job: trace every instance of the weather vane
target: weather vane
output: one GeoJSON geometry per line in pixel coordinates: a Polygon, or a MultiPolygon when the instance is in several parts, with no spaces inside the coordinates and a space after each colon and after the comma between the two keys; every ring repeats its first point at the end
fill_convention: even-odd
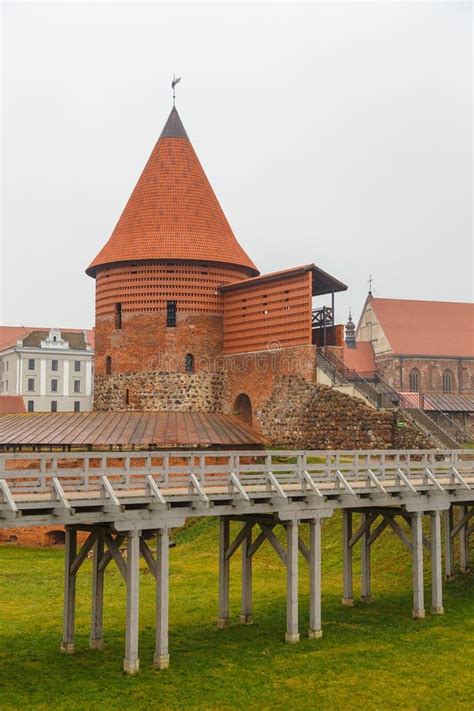
{"type": "Polygon", "coordinates": [[[368,294],[371,295],[372,295],[372,290],[373,278],[371,273],[369,276],[368,282],[369,288],[368,294]]]}
{"type": "Polygon", "coordinates": [[[175,88],[177,84],[181,81],[181,77],[177,77],[174,75],[173,74],[173,79],[171,83],[171,85],[173,92],[173,106],[175,106],[175,88]]]}

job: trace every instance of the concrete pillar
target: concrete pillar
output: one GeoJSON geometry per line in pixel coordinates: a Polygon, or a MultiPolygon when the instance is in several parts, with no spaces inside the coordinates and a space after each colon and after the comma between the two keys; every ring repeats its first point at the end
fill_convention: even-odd
{"type": "Polygon", "coordinates": [[[431,614],[444,614],[443,602],[442,579],[441,533],[441,519],[439,511],[432,511],[430,515],[431,549],[431,563],[432,585],[432,599],[431,614]]]}
{"type": "Polygon", "coordinates": [[[423,558],[423,543],[422,516],[422,512],[416,512],[412,514],[412,545],[413,567],[413,618],[420,619],[425,617],[424,600],[423,558]]]}
{"type": "Polygon", "coordinates": [[[241,550],[242,552],[242,606],[240,618],[240,622],[243,624],[251,624],[253,620],[252,617],[252,559],[248,554],[252,541],[252,529],[250,526],[242,542],[241,550]]]}
{"type": "Polygon", "coordinates": [[[448,510],[444,512],[445,530],[445,574],[446,580],[453,580],[455,576],[454,542],[451,533],[453,526],[453,507],[451,506],[448,510]]]}
{"type": "Polygon", "coordinates": [[[229,520],[221,516],[219,522],[219,600],[218,623],[218,629],[224,629],[229,624],[229,586],[230,560],[226,558],[226,552],[229,546],[230,526],[229,520]]]}
{"type": "MultiPolygon", "coordinates": [[[[462,574],[468,573],[470,569],[469,552],[469,538],[468,534],[469,524],[468,520],[465,525],[461,528],[459,532],[460,546],[460,569],[462,574]]],[[[469,509],[468,505],[460,505],[460,512],[462,518],[467,515],[469,509]]]]}
{"type": "Polygon", "coordinates": [[[167,530],[157,535],[157,556],[156,571],[157,575],[156,586],[156,642],[154,660],[154,664],[155,668],[164,669],[169,666],[168,634],[169,620],[169,534],[167,530]]]}
{"type": "Polygon", "coordinates": [[[322,636],[321,621],[321,520],[319,517],[310,521],[309,527],[310,537],[309,565],[310,575],[310,608],[308,638],[318,638],[322,636]]]}
{"type": "Polygon", "coordinates": [[[126,674],[135,674],[139,669],[138,646],[139,614],[139,535],[137,531],[130,531],[127,536],[127,576],[126,585],[127,589],[126,614],[125,656],[123,663],[123,669],[126,674]]]}
{"type": "Polygon", "coordinates": [[[99,570],[99,565],[104,553],[104,534],[100,532],[98,538],[94,544],[92,564],[92,610],[90,640],[90,647],[94,649],[100,649],[103,645],[103,610],[104,588],[104,570],[99,570]]]}
{"type": "Polygon", "coordinates": [[[71,571],[71,566],[76,557],[77,551],[77,531],[66,528],[65,537],[65,546],[64,587],[63,635],[61,645],[61,651],[68,654],[72,654],[75,650],[74,639],[75,615],[76,591],[76,574],[71,571]]]}
{"type": "MultiPolygon", "coordinates": [[[[363,602],[368,603],[372,602],[371,583],[371,547],[368,542],[370,534],[370,526],[362,536],[361,541],[361,598],[363,602]]],[[[362,524],[365,525],[369,517],[369,514],[362,514],[362,524]]]]}
{"type": "Polygon", "coordinates": [[[287,629],[285,637],[285,641],[289,643],[294,643],[299,642],[300,637],[298,629],[298,531],[298,523],[291,521],[286,525],[287,539],[287,629]]]}
{"type": "Polygon", "coordinates": [[[352,548],[349,544],[352,534],[352,512],[348,510],[343,510],[342,514],[343,516],[343,594],[342,603],[348,606],[353,606],[353,582],[352,559],[352,548]]]}

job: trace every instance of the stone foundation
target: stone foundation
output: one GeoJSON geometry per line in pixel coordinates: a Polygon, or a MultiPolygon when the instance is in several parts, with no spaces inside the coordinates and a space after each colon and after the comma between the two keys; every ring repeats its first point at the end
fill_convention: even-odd
{"type": "Polygon", "coordinates": [[[163,372],[145,372],[119,373],[108,376],[95,375],[94,410],[165,411],[222,412],[226,382],[226,374],[222,371],[202,372],[192,374],[163,372]]]}

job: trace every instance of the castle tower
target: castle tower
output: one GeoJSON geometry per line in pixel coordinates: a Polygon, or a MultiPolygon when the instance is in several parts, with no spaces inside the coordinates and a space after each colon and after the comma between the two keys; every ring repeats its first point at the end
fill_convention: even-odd
{"type": "MultiPolygon", "coordinates": [[[[165,126],[109,240],[85,272],[96,279],[96,345],[95,368],[96,407],[100,409],[121,409],[132,406],[138,409],[156,409],[155,393],[169,387],[169,383],[156,380],[156,373],[181,374],[213,372],[215,360],[222,352],[223,297],[217,287],[259,275],[258,270],[237,241],[197,157],[175,107],[173,107],[165,126]]],[[[184,404],[174,394],[176,409],[184,404]]]]}

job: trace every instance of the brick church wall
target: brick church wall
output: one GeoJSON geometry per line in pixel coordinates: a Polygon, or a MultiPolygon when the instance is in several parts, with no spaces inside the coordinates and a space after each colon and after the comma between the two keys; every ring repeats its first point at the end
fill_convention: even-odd
{"type": "Polygon", "coordinates": [[[376,359],[378,369],[382,377],[393,387],[398,391],[407,392],[410,388],[410,371],[416,367],[420,374],[419,385],[420,391],[427,393],[443,393],[443,372],[448,369],[452,372],[452,393],[470,394],[474,393],[474,360],[470,359],[428,358],[415,358],[395,356],[384,356],[376,359]]]}

